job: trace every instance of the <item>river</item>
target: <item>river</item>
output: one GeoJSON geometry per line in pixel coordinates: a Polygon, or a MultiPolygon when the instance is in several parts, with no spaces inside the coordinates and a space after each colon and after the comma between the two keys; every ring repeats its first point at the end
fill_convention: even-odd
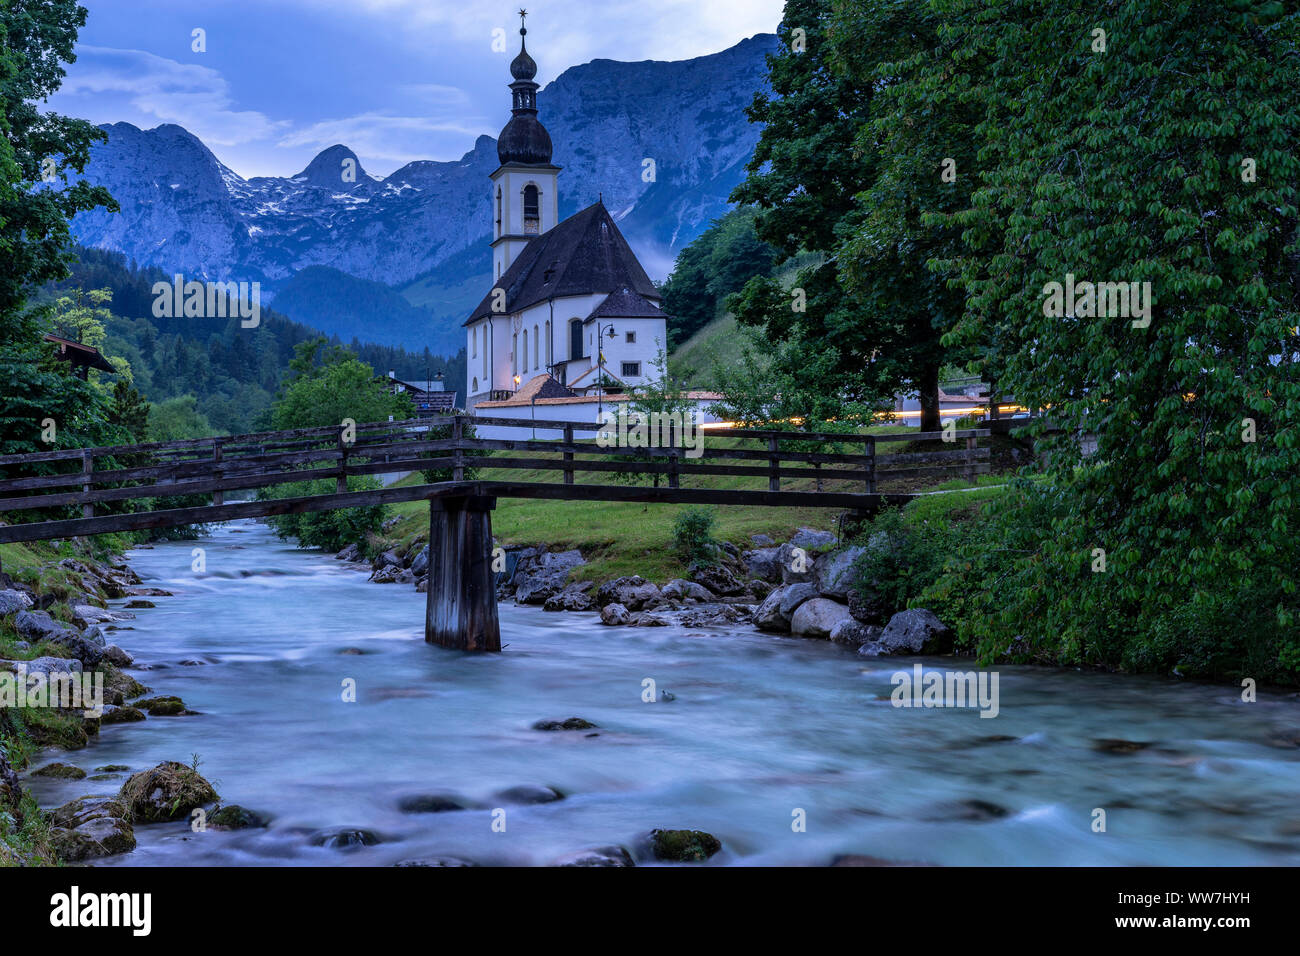
{"type": "MultiPolygon", "coordinates": [[[[890,675],[914,662],[869,661],[829,642],[769,636],[748,629],[604,628],[593,614],[558,614],[504,604],[500,609],[504,653],[469,657],[423,643],[424,597],[408,586],[369,584],[364,573],[322,554],[295,550],[252,521],[222,525],[205,541],[165,543],[129,555],[146,584],[171,590],[115,636],[146,670],[131,671],[158,694],[179,695],[200,714],[105,727],[85,751],[42,754],[86,768],[120,763],[136,770],[195,755],[223,798],[271,817],[267,829],[192,832],[186,822],[136,827],[138,849],[95,865],[385,865],[404,860],[453,856],[488,864],[544,864],[586,846],[633,843],[652,827],[703,829],[724,843],[713,864],[825,864],[841,853],[945,865],[1300,864],[1300,703],[1293,695],[1265,694],[1245,704],[1235,688],[1027,667],[1000,667],[1000,716],[984,720],[975,710],[894,708],[890,675]],[[311,833],[336,826],[370,829],[382,842],[349,850],[312,845],[311,833]],[[509,806],[495,794],[520,784],[554,787],[566,799],[540,805],[509,806]],[[410,815],[398,809],[402,797],[454,794],[471,809],[410,815]],[[579,716],[598,724],[597,734],[531,730],[535,720],[579,716]],[[1104,737],[1149,744],[1130,754],[1097,749],[1104,737]],[[674,698],[643,702],[645,677],[674,698]],[[205,549],[206,573],[190,570],[194,547],[205,549]],[[1094,808],[1106,810],[1106,832],[1093,832],[1094,808]],[[356,703],[342,700],[348,679],[356,681],[356,703]]],[[[104,781],[28,778],[42,806],[119,788],[125,772],[104,781]]],[[[953,661],[928,660],[927,667],[953,668],[953,661]]]]}

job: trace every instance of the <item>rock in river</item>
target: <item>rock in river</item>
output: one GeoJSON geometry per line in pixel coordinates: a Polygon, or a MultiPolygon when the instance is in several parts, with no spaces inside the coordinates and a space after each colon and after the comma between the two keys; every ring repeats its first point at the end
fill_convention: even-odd
{"type": "Polygon", "coordinates": [[[506,789],[495,794],[495,799],[503,804],[531,805],[555,802],[564,799],[564,795],[552,787],[533,785],[521,785],[506,789]]]}
{"type": "Polygon", "coordinates": [[[51,840],[60,858],[68,862],[75,862],[127,852],[135,848],[136,842],[128,808],[120,800],[98,797],[83,797],[57,808],[51,815],[51,840]]]}
{"type": "Polygon", "coordinates": [[[791,631],[796,635],[808,637],[827,638],[839,623],[852,619],[846,606],[830,599],[818,597],[802,603],[791,618],[791,631]]]}
{"type": "Polygon", "coordinates": [[[83,769],[63,763],[55,762],[44,766],[31,772],[33,776],[39,776],[78,780],[83,779],[88,775],[83,769]]]}
{"type": "Polygon", "coordinates": [[[132,820],[137,823],[166,822],[186,818],[193,809],[218,800],[218,796],[211,784],[194,769],[176,761],[164,761],[151,770],[133,774],[122,787],[118,799],[126,808],[132,820]]]}
{"type": "Polygon", "coordinates": [[[706,860],[721,850],[721,843],[716,837],[703,831],[679,829],[655,829],[649,833],[650,849],[656,859],[673,862],[698,862],[706,860]]]}
{"type": "Polygon", "coordinates": [[[543,731],[575,731],[596,729],[597,725],[579,717],[571,717],[563,720],[540,720],[532,725],[532,729],[543,731]]]}
{"type": "Polygon", "coordinates": [[[565,855],[554,862],[553,866],[560,867],[635,867],[634,859],[626,848],[619,846],[601,846],[578,851],[565,855]]]}

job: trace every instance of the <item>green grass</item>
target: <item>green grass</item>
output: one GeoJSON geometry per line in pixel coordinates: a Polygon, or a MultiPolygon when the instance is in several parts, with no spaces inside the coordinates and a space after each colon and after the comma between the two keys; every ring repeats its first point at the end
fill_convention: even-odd
{"type": "MultiPolygon", "coordinates": [[[[547,545],[554,549],[580,549],[589,563],[574,573],[575,580],[601,580],[637,573],[660,584],[687,572],[673,550],[673,525],[685,505],[587,500],[566,501],[500,498],[492,517],[494,535],[504,547],[547,545]]],[[[835,532],[840,509],[812,508],[717,506],[714,536],[743,549],[754,547],[750,536],[764,533],[780,543],[802,526],[835,532]]],[[[1001,475],[981,475],[973,486],[963,479],[917,479],[893,490],[952,490],[910,503],[908,515],[919,520],[938,520],[947,515],[970,515],[1008,479],[1001,475]]],[[[390,513],[401,520],[382,540],[384,547],[428,534],[428,507],[423,501],[392,505],[390,513]]],[[[683,485],[735,490],[766,490],[766,476],[684,476],[683,485]]],[[[492,480],[557,483],[563,480],[561,472],[547,469],[502,469],[483,472],[482,477],[492,480]]],[[[719,434],[707,435],[704,456],[697,461],[737,464],[733,459],[709,459],[708,449],[757,447],[756,443],[719,434]]],[[[829,470],[822,486],[828,491],[861,491],[860,482],[833,479],[829,470]]],[[[610,474],[578,472],[576,485],[614,483],[610,474]]],[[[782,480],[783,490],[815,491],[815,478],[782,480]]],[[[906,426],[880,425],[864,430],[864,434],[907,433],[906,426]]],[[[423,477],[413,473],[397,483],[406,486],[421,484],[423,477]]],[[[543,454],[539,457],[559,458],[558,453],[543,454]]],[[[498,458],[512,453],[491,453],[498,458]]]]}

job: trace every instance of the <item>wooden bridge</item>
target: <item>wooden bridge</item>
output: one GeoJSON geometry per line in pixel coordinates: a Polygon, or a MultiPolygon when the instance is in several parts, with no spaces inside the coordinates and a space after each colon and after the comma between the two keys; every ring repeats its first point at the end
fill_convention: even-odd
{"type": "Polygon", "coordinates": [[[445,647],[492,651],[501,649],[492,564],[491,513],[498,498],[522,498],[827,508],[862,514],[915,498],[915,493],[878,493],[877,484],[926,475],[973,478],[989,469],[988,429],[878,435],[727,428],[694,433],[703,446],[697,458],[677,425],[668,424],[659,447],[612,447],[574,435],[600,431],[596,424],[457,416],[0,456],[0,543],[55,539],[420,500],[430,501],[430,570],[425,640],[445,647]],[[448,480],[349,492],[347,478],[424,471],[444,473],[448,480]],[[226,501],[227,495],[322,479],[334,481],[334,492],[226,501]],[[878,455],[878,444],[942,440],[954,442],[954,449],[878,455]],[[553,440],[487,438],[478,433],[493,428],[553,433],[553,440]],[[554,472],[559,481],[519,480],[517,472],[554,472]],[[201,502],[160,508],[157,498],[201,497],[201,502]],[[608,483],[611,474],[650,484],[608,483]]]}

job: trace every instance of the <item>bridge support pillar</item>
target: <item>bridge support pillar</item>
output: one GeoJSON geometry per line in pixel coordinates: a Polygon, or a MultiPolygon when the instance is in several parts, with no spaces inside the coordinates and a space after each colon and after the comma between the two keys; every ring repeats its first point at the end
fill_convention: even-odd
{"type": "Polygon", "coordinates": [[[493,497],[470,495],[430,499],[430,554],[425,633],[426,642],[458,650],[499,652],[501,648],[492,559],[491,513],[497,500],[493,497]]]}

